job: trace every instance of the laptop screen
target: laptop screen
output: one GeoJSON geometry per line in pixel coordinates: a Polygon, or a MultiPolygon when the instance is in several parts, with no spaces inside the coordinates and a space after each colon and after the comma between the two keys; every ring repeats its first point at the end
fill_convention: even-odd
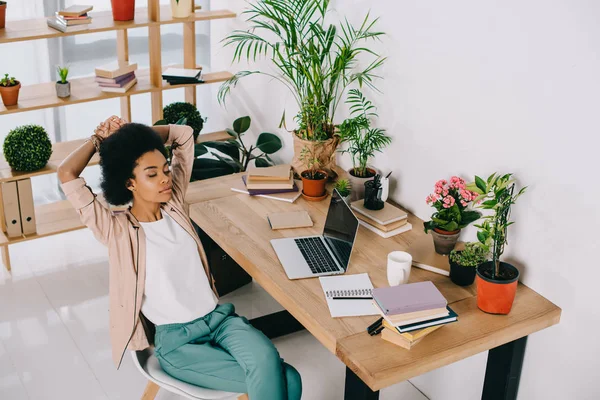
{"type": "Polygon", "coordinates": [[[349,262],[352,249],[356,236],[359,224],[357,219],[346,202],[342,199],[337,190],[334,189],[326,219],[323,236],[338,261],[344,269],[347,269],[349,262]]]}

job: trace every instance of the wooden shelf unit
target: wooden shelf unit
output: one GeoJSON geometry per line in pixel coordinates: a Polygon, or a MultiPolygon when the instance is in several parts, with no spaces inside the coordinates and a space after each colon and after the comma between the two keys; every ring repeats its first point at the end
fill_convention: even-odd
{"type": "MultiPolygon", "coordinates": [[[[62,99],[56,96],[54,82],[22,86],[19,98],[19,102],[16,106],[6,107],[0,103],[0,116],[9,114],[114,98],[120,98],[120,113],[123,118],[131,121],[131,96],[150,92],[152,121],[160,120],[163,116],[162,91],[184,87],[186,102],[196,105],[196,86],[225,81],[233,75],[227,71],[203,73],[204,83],[179,85],[173,86],[162,80],[161,41],[160,29],[162,25],[183,23],[183,47],[184,51],[183,68],[197,68],[195,34],[195,22],[202,21],[235,18],[236,14],[228,10],[199,11],[192,0],[192,14],[186,18],[172,18],[170,6],[161,7],[158,0],[148,0],[148,7],[136,9],[134,21],[114,22],[111,11],[90,13],[93,19],[87,30],[63,33],[48,27],[45,18],[40,18],[21,21],[8,21],[5,28],[0,31],[0,44],[86,34],[109,31],[116,31],[117,60],[129,62],[128,29],[147,27],[149,47],[149,69],[141,69],[136,72],[138,83],[126,93],[102,93],[93,76],[71,79],[71,97],[62,99]]],[[[9,238],[0,229],[0,248],[2,260],[8,271],[11,267],[8,245],[84,228],[77,213],[66,200],[53,203],[35,207],[37,232],[35,234],[9,238]]],[[[43,169],[32,172],[14,172],[0,156],[0,183],[16,181],[46,174],[55,173],[65,157],[82,144],[84,139],[53,144],[53,153],[47,165],[43,169]]],[[[200,135],[198,142],[227,140],[231,137],[224,131],[200,135]]],[[[0,199],[0,226],[5,227],[3,204],[0,199]]],[[[96,154],[88,165],[96,165],[100,161],[96,154]]]]}

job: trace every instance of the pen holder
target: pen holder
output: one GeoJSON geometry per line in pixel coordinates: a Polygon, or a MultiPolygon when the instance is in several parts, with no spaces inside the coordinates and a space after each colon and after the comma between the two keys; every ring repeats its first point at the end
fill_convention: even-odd
{"type": "Polygon", "coordinates": [[[383,208],[385,203],[382,199],[382,188],[379,177],[381,176],[377,175],[374,179],[369,181],[365,182],[365,190],[364,207],[370,210],[379,210],[383,208]]]}

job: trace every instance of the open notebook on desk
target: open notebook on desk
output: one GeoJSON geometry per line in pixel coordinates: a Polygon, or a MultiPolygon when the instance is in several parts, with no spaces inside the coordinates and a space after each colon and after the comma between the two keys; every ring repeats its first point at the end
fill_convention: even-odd
{"type": "Polygon", "coordinates": [[[360,274],[332,276],[319,278],[332,318],[354,316],[379,315],[372,303],[372,294],[373,286],[367,273],[360,274]],[[343,299],[343,297],[352,297],[352,299],[343,299]],[[356,299],[356,297],[364,297],[364,299],[356,299]],[[341,299],[334,299],[336,297],[341,299]]]}

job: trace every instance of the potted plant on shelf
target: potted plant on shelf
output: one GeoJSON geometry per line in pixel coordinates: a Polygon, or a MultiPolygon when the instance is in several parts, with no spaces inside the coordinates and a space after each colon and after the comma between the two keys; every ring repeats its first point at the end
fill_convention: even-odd
{"type": "Polygon", "coordinates": [[[63,67],[57,66],[57,70],[60,80],[56,82],[56,87],[57,97],[61,98],[70,97],[70,84],[67,80],[69,69],[68,67],[63,67]]]}
{"type": "Polygon", "coordinates": [[[5,20],[7,4],[5,1],[0,1],[0,29],[6,28],[5,27],[5,20]]]}
{"type": "Polygon", "coordinates": [[[477,201],[482,201],[478,207],[485,210],[493,210],[493,214],[483,217],[483,223],[474,226],[479,228],[477,235],[479,241],[491,252],[492,260],[482,263],[477,269],[477,305],[483,311],[495,314],[508,314],[512,307],[516,292],[519,276],[519,272],[517,268],[508,263],[499,260],[507,243],[507,229],[513,222],[509,222],[511,207],[522,194],[526,191],[526,187],[521,188],[515,195],[515,184],[511,174],[499,175],[494,173],[485,181],[476,175],[475,182],[468,185],[469,189],[478,194],[477,201]]]}
{"type": "Polygon", "coordinates": [[[171,0],[171,9],[173,18],[186,18],[190,16],[192,12],[192,0],[171,0]]]}
{"type": "Polygon", "coordinates": [[[5,74],[4,78],[0,79],[0,95],[2,98],[3,103],[6,107],[16,105],[18,101],[19,92],[21,87],[21,83],[13,77],[9,77],[9,75],[5,74]]]}
{"type": "Polygon", "coordinates": [[[475,279],[477,267],[487,260],[488,252],[487,248],[479,242],[471,242],[465,244],[464,250],[452,250],[449,255],[450,271],[450,277],[452,282],[460,286],[467,286],[472,284],[475,279]]]}
{"type": "MultiPolygon", "coordinates": [[[[293,131],[294,149],[293,168],[298,174],[304,166],[299,156],[305,147],[310,147],[310,152],[318,158],[322,169],[329,173],[331,178],[336,177],[335,152],[339,139],[335,134],[335,115],[345,91],[354,83],[363,84],[375,89],[374,80],[379,77],[374,73],[386,60],[364,44],[371,39],[378,39],[383,33],[375,30],[377,19],[373,19],[367,14],[360,26],[354,26],[346,20],[339,26],[329,23],[329,0],[297,0],[291,3],[281,0],[258,0],[249,4],[249,8],[244,13],[250,26],[247,30],[235,30],[224,39],[225,46],[235,45],[233,61],[241,61],[242,57],[254,62],[263,58],[271,59],[276,72],[255,70],[251,71],[240,71],[221,85],[218,95],[219,102],[223,104],[227,96],[242,78],[250,75],[261,74],[282,83],[293,95],[299,111],[296,117],[297,127],[293,131]],[[364,62],[359,65],[358,59],[364,62]]],[[[281,126],[285,126],[285,110],[281,120],[281,126]]]]}
{"type": "Polygon", "coordinates": [[[424,223],[425,233],[431,231],[436,252],[443,255],[449,254],[454,248],[460,234],[460,230],[475,221],[481,217],[481,213],[477,211],[467,209],[470,203],[477,197],[478,194],[468,189],[464,180],[456,176],[452,176],[449,183],[443,179],[436,182],[434,192],[427,197],[425,202],[433,207],[437,210],[433,213],[431,220],[424,223]]]}
{"type": "Polygon", "coordinates": [[[206,119],[202,117],[197,107],[193,104],[185,102],[175,102],[168,105],[163,108],[163,120],[156,121],[154,125],[169,124],[177,124],[183,118],[185,118],[186,122],[185,124],[193,128],[194,140],[196,141],[202,129],[206,119]]]}
{"type": "Polygon", "coordinates": [[[309,201],[321,201],[327,197],[326,187],[326,183],[328,176],[327,172],[321,169],[320,168],[319,160],[311,150],[309,147],[305,147],[300,154],[300,160],[304,162],[306,169],[301,173],[301,177],[303,185],[302,196],[309,201]]]}
{"type": "Polygon", "coordinates": [[[44,128],[38,125],[24,125],[11,130],[6,137],[3,144],[3,153],[6,160],[12,169],[16,171],[27,172],[36,171],[43,168],[48,162],[52,153],[52,145],[48,135],[44,128]]]}
{"type": "Polygon", "coordinates": [[[338,179],[335,184],[335,189],[337,189],[340,195],[344,200],[345,202],[349,204],[350,202],[350,198],[352,187],[350,181],[347,179],[338,179]]]}
{"type": "Polygon", "coordinates": [[[346,102],[350,107],[352,117],[345,120],[339,127],[338,135],[342,144],[347,143],[349,147],[340,151],[343,153],[350,153],[352,158],[353,168],[348,171],[353,189],[354,187],[351,200],[354,201],[364,197],[365,189],[364,184],[370,179],[377,175],[377,171],[373,168],[368,167],[369,160],[374,156],[376,152],[380,152],[391,143],[391,138],[386,134],[384,129],[371,127],[371,119],[377,117],[376,108],[358,89],[351,89],[346,102]]]}
{"type": "Polygon", "coordinates": [[[130,21],[134,19],[135,13],[135,0],[111,0],[112,12],[114,21],[130,21]]]}

